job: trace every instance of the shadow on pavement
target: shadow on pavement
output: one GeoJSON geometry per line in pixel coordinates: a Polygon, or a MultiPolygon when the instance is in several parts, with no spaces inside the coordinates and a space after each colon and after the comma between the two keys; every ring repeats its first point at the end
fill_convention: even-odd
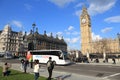
{"type": "Polygon", "coordinates": [[[66,78],[71,77],[71,74],[67,75],[62,75],[55,77],[55,79],[60,80],[64,80],[66,78]]]}

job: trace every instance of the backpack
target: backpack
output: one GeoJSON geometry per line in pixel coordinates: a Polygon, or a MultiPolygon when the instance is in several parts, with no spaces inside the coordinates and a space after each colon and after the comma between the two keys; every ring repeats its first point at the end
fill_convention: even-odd
{"type": "Polygon", "coordinates": [[[51,66],[52,69],[54,69],[54,64],[55,66],[54,61],[52,61],[51,66]]]}
{"type": "Polygon", "coordinates": [[[54,67],[53,61],[48,61],[47,64],[47,68],[51,69],[55,68],[54,67]]]}

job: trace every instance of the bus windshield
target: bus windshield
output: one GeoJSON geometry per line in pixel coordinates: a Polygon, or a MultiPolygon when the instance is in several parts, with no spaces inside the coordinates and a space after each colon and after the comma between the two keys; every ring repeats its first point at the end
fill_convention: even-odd
{"type": "Polygon", "coordinates": [[[68,53],[63,51],[64,57],[65,60],[69,60],[68,55],[68,53]]]}

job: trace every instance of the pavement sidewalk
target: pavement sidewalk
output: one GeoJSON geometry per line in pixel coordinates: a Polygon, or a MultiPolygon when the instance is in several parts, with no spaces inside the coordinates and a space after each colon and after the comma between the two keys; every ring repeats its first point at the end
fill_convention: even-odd
{"type": "Polygon", "coordinates": [[[120,66],[120,63],[112,64],[114,63],[77,63],[75,64],[79,64],[92,65],[98,65],[111,66],[120,66]]]}
{"type": "MultiPolygon", "coordinates": [[[[104,80],[104,79],[102,79],[97,77],[85,76],[84,75],[74,74],[74,73],[68,73],[68,72],[58,72],[58,71],[53,71],[53,76],[51,77],[56,78],[57,80],[104,80]],[[58,78],[61,78],[61,79],[58,79],[58,78]]],[[[41,67],[41,69],[40,69],[40,76],[48,77],[48,73],[46,67],[41,67]]],[[[20,65],[19,63],[13,63],[11,69],[18,70],[18,71],[23,71],[21,70],[20,65]]],[[[29,68],[27,70],[27,72],[33,74],[33,69],[29,68]]],[[[2,66],[3,65],[3,62],[0,62],[0,66],[2,66]]],[[[105,80],[106,80],[106,79],[105,80]]]]}

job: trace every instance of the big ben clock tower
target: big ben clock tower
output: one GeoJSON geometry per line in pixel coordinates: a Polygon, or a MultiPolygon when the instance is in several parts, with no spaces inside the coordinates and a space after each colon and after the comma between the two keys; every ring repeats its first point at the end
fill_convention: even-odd
{"type": "Polygon", "coordinates": [[[81,51],[83,55],[88,55],[86,54],[90,52],[90,48],[91,36],[91,24],[90,17],[87,11],[87,8],[85,7],[82,8],[82,13],[80,17],[80,22],[81,36],[81,51]]]}

